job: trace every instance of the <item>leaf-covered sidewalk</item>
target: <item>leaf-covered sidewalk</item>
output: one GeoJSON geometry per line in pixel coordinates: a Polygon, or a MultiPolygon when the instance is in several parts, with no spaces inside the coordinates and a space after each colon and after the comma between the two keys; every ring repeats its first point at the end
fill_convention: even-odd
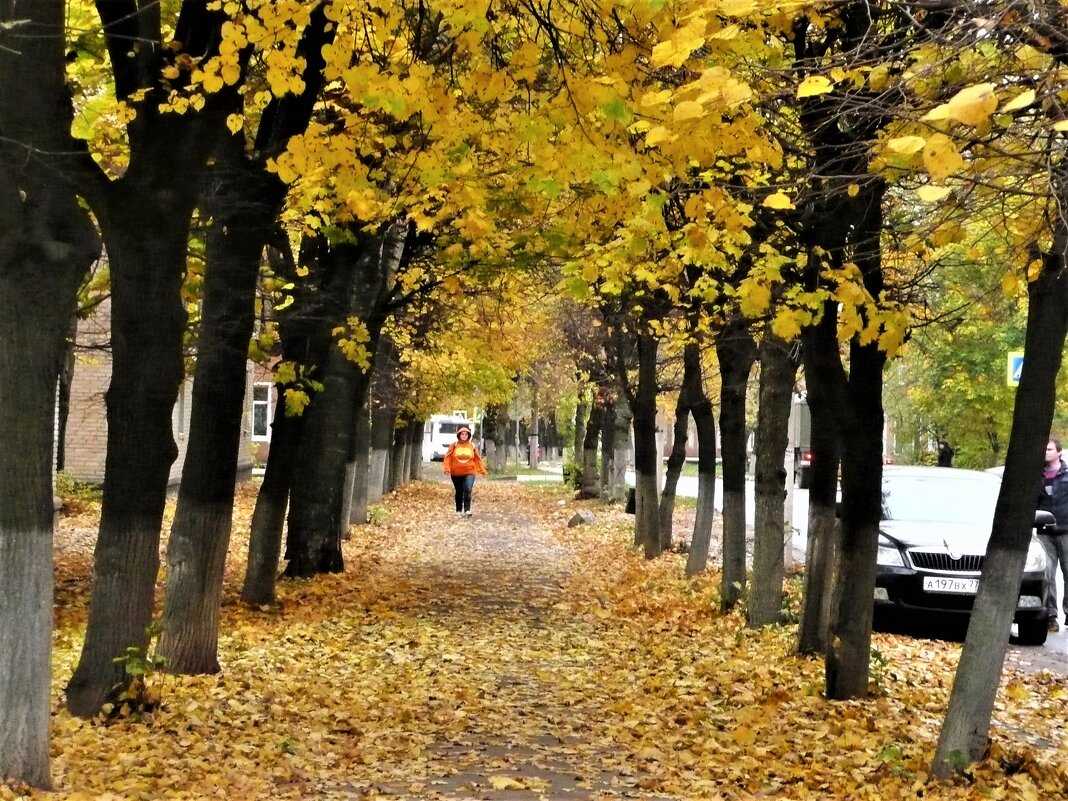
{"type": "MultiPolygon", "coordinates": [[[[75,546],[58,559],[60,615],[56,638],[55,793],[47,798],[410,799],[551,799],[1068,798],[1068,694],[1060,677],[1010,674],[1002,686],[991,758],[955,785],[929,783],[923,772],[933,750],[960,645],[876,634],[873,699],[831,704],[822,699],[822,664],[792,655],[796,626],[748,632],[739,617],[716,614],[717,575],[684,580],[680,554],[647,563],[629,547],[628,518],[618,508],[576,503],[556,489],[480,480],[471,519],[452,513],[451,486],[419,481],[387,499],[388,519],[353,530],[344,574],[281,584],[279,609],[247,610],[236,599],[244,566],[243,536],[234,539],[224,601],[220,676],[154,678],[163,706],[141,720],[79,722],[61,710],[61,689],[77,656],[84,619],[86,558],[75,546]],[[595,510],[596,523],[567,529],[568,518],[581,506],[595,510]]],[[[252,494],[241,498],[235,531],[248,524],[252,494]]]]}

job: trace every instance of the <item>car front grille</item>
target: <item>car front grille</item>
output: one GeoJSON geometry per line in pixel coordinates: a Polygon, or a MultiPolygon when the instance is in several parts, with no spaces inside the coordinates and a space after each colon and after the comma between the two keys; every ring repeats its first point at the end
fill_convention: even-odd
{"type": "Polygon", "coordinates": [[[982,571],[984,556],[979,554],[964,554],[956,558],[943,550],[929,550],[909,549],[908,554],[914,567],[919,570],[926,570],[947,573],[963,573],[978,574],[982,571]]]}

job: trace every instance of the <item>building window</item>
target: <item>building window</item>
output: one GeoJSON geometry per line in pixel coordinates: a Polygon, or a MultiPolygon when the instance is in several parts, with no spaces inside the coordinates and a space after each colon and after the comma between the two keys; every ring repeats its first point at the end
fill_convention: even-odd
{"type": "Polygon", "coordinates": [[[272,384],[265,382],[258,382],[253,385],[252,404],[252,441],[270,441],[270,424],[272,416],[272,384]]]}

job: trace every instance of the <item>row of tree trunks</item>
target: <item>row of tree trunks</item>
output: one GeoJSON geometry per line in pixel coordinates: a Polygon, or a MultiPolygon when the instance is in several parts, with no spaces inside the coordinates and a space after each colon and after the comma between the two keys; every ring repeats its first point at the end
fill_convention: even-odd
{"type": "MultiPolygon", "coordinates": [[[[333,341],[328,341],[322,391],[310,406],[303,444],[297,468],[303,480],[291,487],[286,576],[298,577],[327,572],[340,572],[343,568],[340,537],[344,483],[354,429],[353,409],[359,407],[370,386],[370,375],[351,361],[333,341]]],[[[409,231],[406,223],[395,223],[355,245],[334,246],[328,255],[331,276],[328,296],[343,299],[333,315],[328,310],[325,315],[327,336],[352,316],[364,321],[369,337],[370,357],[373,361],[387,315],[395,276],[404,256],[409,231]]],[[[403,451],[393,461],[403,470],[405,466],[403,451]]]]}
{"type": "MultiPolygon", "coordinates": [[[[85,151],[78,188],[96,214],[108,255],[112,285],[112,380],[106,395],[108,435],[103,499],[85,644],[66,694],[70,712],[88,718],[121,693],[130,680],[119,657],[131,647],[143,653],[147,648],[157,570],[160,533],[171,466],[177,453],[171,430],[171,415],[183,377],[183,340],[186,318],[181,296],[191,217],[199,198],[202,175],[218,143],[228,136],[226,115],[237,109],[237,92],[227,89],[208,98],[202,111],[181,115],[159,111],[170,90],[161,84],[164,65],[179,56],[163,40],[162,14],[151,4],[119,14],[113,4],[98,3],[115,81],[115,97],[133,104],[138,114],[129,126],[130,166],[121,178],[111,181],[85,151]],[[131,49],[131,40],[145,44],[131,49]]],[[[215,54],[225,15],[202,4],[184,4],[172,38],[183,45],[182,57],[199,61],[215,54]]]]}
{"type": "Polygon", "coordinates": [[[0,221],[0,301],[5,312],[0,316],[0,453],[0,678],[0,775],[44,789],[51,785],[49,746],[53,596],[53,520],[52,469],[56,391],[80,280],[101,249],[88,213],[81,207],[67,178],[66,154],[74,152],[69,134],[73,116],[63,74],[65,3],[55,0],[22,3],[0,0],[0,221]]]}
{"type": "Polygon", "coordinates": [[[247,148],[243,134],[226,137],[220,144],[207,177],[202,206],[203,216],[212,221],[206,233],[204,290],[188,444],[176,512],[167,552],[167,580],[158,653],[167,660],[167,670],[177,673],[217,672],[218,617],[226,555],[229,546],[247,375],[247,351],[253,328],[256,286],[265,246],[275,233],[275,224],[286,194],[286,186],[267,166],[268,158],[283,150],[291,136],[307,128],[322,81],[322,47],[334,37],[321,8],[315,10],[298,47],[298,55],[306,62],[303,93],[274,99],[263,112],[254,148],[247,148]]]}

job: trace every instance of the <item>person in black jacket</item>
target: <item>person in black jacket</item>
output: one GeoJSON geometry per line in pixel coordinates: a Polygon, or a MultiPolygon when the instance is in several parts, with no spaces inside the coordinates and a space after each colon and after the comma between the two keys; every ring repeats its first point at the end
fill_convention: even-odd
{"type": "Polygon", "coordinates": [[[943,467],[953,467],[953,461],[954,451],[945,439],[941,439],[938,443],[938,456],[937,465],[943,467]]]}
{"type": "Polygon", "coordinates": [[[1047,589],[1045,603],[1049,621],[1049,630],[1053,632],[1059,631],[1056,582],[1058,563],[1066,590],[1063,602],[1065,614],[1068,620],[1068,467],[1062,459],[1062,446],[1059,440],[1051,438],[1046,446],[1045,457],[1043,490],[1039,497],[1037,509],[1051,511],[1056,521],[1054,530],[1037,535],[1047,555],[1047,589]]]}

